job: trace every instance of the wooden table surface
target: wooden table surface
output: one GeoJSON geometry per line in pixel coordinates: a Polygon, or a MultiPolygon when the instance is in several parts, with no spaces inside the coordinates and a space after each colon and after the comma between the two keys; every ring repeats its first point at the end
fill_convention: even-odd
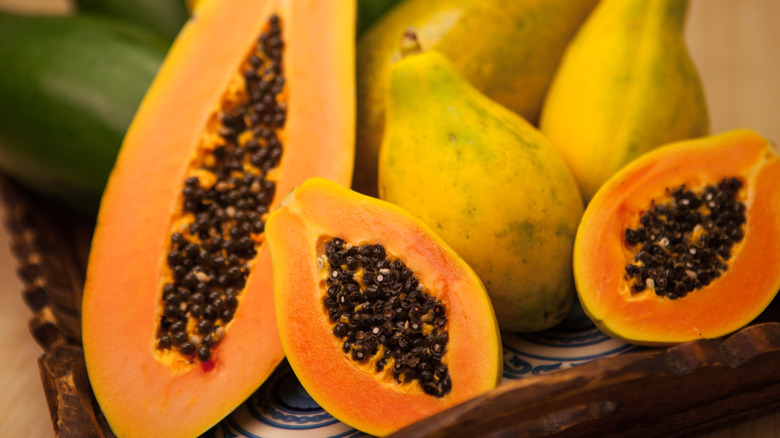
{"type": "MultiPolygon", "coordinates": [[[[751,128],[780,145],[780,0],[691,0],[686,32],[690,48],[703,79],[709,103],[713,133],[735,128],[751,128]]],[[[42,351],[34,341],[27,328],[27,322],[31,314],[21,299],[22,284],[15,275],[16,266],[9,249],[9,236],[4,227],[0,232],[0,371],[0,437],[48,437],[54,435],[37,368],[37,359],[42,351]]],[[[771,413],[766,416],[702,435],[701,438],[754,437],[780,437],[780,413],[771,413]]],[[[64,12],[69,9],[68,0],[0,0],[0,9],[23,11],[42,11],[64,12]]],[[[0,205],[0,216],[6,217],[0,205]]],[[[4,45],[13,42],[0,41],[4,45]]]]}

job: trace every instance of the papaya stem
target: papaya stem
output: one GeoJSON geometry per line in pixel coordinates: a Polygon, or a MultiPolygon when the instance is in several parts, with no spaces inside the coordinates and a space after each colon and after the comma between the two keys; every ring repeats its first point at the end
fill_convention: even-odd
{"type": "Polygon", "coordinates": [[[401,41],[400,49],[402,57],[406,58],[405,57],[417,54],[424,52],[423,51],[416,33],[412,27],[408,27],[404,32],[401,41]]]}

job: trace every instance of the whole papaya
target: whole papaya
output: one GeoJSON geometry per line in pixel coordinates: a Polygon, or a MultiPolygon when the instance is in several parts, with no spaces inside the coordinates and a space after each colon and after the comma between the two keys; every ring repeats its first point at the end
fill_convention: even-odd
{"type": "Polygon", "coordinates": [[[183,0],[74,0],[79,12],[85,12],[103,14],[153,31],[168,39],[173,40],[189,16],[188,6],[194,6],[194,1],[190,2],[183,0]]]}
{"type": "Polygon", "coordinates": [[[409,28],[413,28],[423,49],[436,49],[452,60],[468,81],[486,95],[534,123],[538,118],[544,95],[566,45],[595,5],[597,0],[406,0],[396,6],[357,40],[357,99],[358,121],[354,189],[367,194],[376,194],[377,162],[384,124],[385,98],[391,65],[401,57],[403,33],[409,28]]]}
{"type": "Polygon", "coordinates": [[[393,66],[388,95],[386,128],[380,155],[379,192],[382,198],[402,207],[423,220],[472,267],[484,283],[493,304],[500,328],[509,331],[536,331],[550,327],[561,321],[570,309],[574,295],[572,272],[572,247],[583,206],[575,181],[562,159],[539,131],[518,115],[489,99],[468,83],[451,62],[435,50],[406,57],[393,66]]]}
{"type": "Polygon", "coordinates": [[[399,2],[401,0],[358,0],[358,13],[357,34],[359,35],[371,27],[399,2]]]}
{"type": "Polygon", "coordinates": [[[145,92],[161,64],[169,43],[151,32],[104,17],[79,15],[69,16],[28,16],[0,14],[0,57],[4,62],[0,77],[0,169],[39,193],[60,199],[88,214],[94,214],[122,141],[123,136],[145,92]]]}
{"type": "Polygon", "coordinates": [[[674,141],[706,135],[709,131],[708,111],[700,79],[686,46],[682,32],[688,4],[688,0],[602,0],[579,31],[567,49],[547,95],[540,122],[540,128],[562,155],[574,174],[586,202],[607,179],[633,159],[655,147],[674,141]]]}

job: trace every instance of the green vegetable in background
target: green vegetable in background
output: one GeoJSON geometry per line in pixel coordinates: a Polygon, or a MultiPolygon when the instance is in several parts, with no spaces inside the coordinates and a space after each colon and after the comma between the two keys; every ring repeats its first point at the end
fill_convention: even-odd
{"type": "Polygon", "coordinates": [[[103,17],[78,15],[63,17],[35,17],[0,14],[0,58],[4,67],[0,70],[0,170],[38,192],[62,200],[86,213],[94,214],[126,130],[141,100],[163,60],[169,43],[157,35],[138,28],[103,17]]]}
{"type": "Polygon", "coordinates": [[[189,14],[185,0],[74,0],[78,11],[102,14],[144,27],[150,30],[154,31],[167,38],[173,40],[188,18],[189,14]]]}
{"type": "Polygon", "coordinates": [[[369,28],[387,12],[395,6],[401,0],[358,0],[358,23],[357,34],[360,35],[361,33],[369,28]]]}

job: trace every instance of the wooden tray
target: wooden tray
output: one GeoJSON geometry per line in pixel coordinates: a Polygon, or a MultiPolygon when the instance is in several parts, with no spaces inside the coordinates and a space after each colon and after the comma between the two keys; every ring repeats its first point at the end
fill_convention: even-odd
{"type": "MultiPolygon", "coordinates": [[[[580,366],[510,382],[489,393],[403,429],[392,435],[398,437],[422,436],[441,437],[505,436],[526,437],[635,436],[641,434],[670,437],[691,435],[780,410],[780,303],[777,299],[759,318],[746,328],[724,339],[696,341],[669,348],[657,348],[594,361],[580,366]]],[[[29,324],[31,333],[45,351],[38,363],[55,433],[58,437],[113,437],[112,433],[95,400],[87,377],[80,335],[80,303],[90,239],[94,223],[38,198],[7,180],[1,178],[2,198],[8,209],[7,226],[12,236],[12,251],[19,264],[18,273],[24,284],[23,297],[33,314],[29,324]]]]}

